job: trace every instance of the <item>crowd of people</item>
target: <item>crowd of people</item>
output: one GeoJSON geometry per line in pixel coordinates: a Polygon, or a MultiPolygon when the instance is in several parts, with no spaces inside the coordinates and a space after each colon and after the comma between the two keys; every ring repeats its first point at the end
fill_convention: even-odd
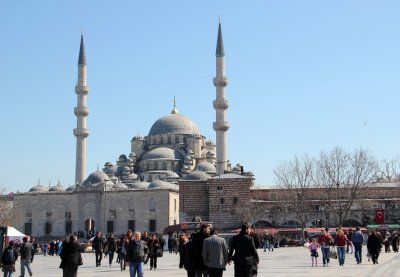
{"type": "MultiPolygon", "coordinates": [[[[179,254],[179,268],[185,269],[188,277],[222,277],[226,267],[233,262],[233,268],[236,276],[256,277],[258,273],[259,256],[256,249],[260,247],[265,251],[272,252],[279,244],[275,236],[266,232],[256,235],[247,224],[242,225],[238,234],[227,240],[219,235],[215,229],[211,230],[207,224],[203,224],[198,232],[191,233],[181,232],[177,238],[170,235],[168,242],[168,250],[172,253],[179,254]]],[[[363,248],[367,248],[364,254],[374,264],[379,264],[379,256],[383,251],[387,253],[392,251],[397,253],[399,248],[399,234],[395,232],[381,232],[373,230],[364,235],[358,226],[354,231],[339,228],[334,232],[329,232],[328,228],[320,230],[320,234],[310,239],[306,245],[311,256],[311,265],[317,267],[319,258],[321,257],[323,267],[328,267],[332,259],[337,259],[339,266],[344,266],[347,254],[353,254],[357,264],[361,264],[363,260],[363,248]]],[[[101,232],[97,231],[95,237],[90,239],[88,244],[94,253],[96,267],[101,266],[102,260],[106,259],[110,268],[115,259],[123,272],[128,265],[130,277],[143,277],[145,265],[149,264],[149,270],[157,270],[157,259],[162,257],[165,243],[164,239],[156,234],[134,232],[129,229],[126,234],[116,237],[112,233],[104,237],[101,232]]],[[[81,253],[84,249],[78,241],[76,235],[60,240],[55,240],[39,244],[32,238],[24,237],[21,243],[17,241],[10,241],[1,258],[2,267],[5,277],[12,277],[16,269],[16,262],[20,257],[20,272],[22,277],[33,274],[31,264],[34,259],[35,253],[42,252],[44,256],[57,256],[61,258],[60,268],[62,268],[64,277],[76,277],[79,266],[83,264],[81,253]]]]}
{"type": "Polygon", "coordinates": [[[373,229],[365,237],[359,226],[353,231],[352,229],[346,230],[338,228],[334,234],[329,233],[328,228],[321,230],[321,233],[318,237],[312,238],[310,242],[306,244],[310,252],[312,264],[312,266],[318,266],[318,250],[321,251],[323,267],[327,267],[332,259],[338,259],[339,266],[344,266],[346,257],[346,254],[353,254],[357,264],[361,264],[363,257],[363,245],[366,244],[366,254],[368,261],[372,260],[373,264],[379,264],[378,258],[384,246],[386,254],[392,250],[397,253],[399,248],[399,234],[396,232],[390,233],[389,231],[382,233],[373,229]]]}

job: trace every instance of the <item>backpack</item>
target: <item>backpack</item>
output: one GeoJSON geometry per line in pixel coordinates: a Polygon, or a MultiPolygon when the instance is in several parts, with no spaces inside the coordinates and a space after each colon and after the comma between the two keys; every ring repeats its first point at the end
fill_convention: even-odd
{"type": "Polygon", "coordinates": [[[6,264],[10,264],[15,263],[15,259],[14,250],[13,248],[8,248],[6,251],[6,255],[5,260],[6,264]]]}

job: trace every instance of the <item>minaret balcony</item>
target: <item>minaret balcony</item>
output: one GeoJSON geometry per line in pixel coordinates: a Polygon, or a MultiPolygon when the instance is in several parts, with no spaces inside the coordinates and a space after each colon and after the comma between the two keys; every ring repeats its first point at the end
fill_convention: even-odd
{"type": "Polygon", "coordinates": [[[89,136],[90,133],[88,128],[75,128],[73,131],[75,137],[81,137],[85,138],[89,136]]]}
{"type": "Polygon", "coordinates": [[[77,116],[88,116],[89,112],[89,108],[87,107],[75,107],[74,110],[74,114],[77,116]]]}
{"type": "Polygon", "coordinates": [[[216,131],[226,131],[228,130],[230,126],[229,122],[225,121],[221,121],[223,122],[214,122],[213,125],[213,129],[216,131]]]}
{"type": "Polygon", "coordinates": [[[226,87],[228,85],[228,81],[227,77],[223,76],[221,77],[215,77],[213,80],[213,82],[214,86],[219,87],[226,87]]]}
{"type": "Polygon", "coordinates": [[[75,87],[75,91],[77,95],[87,95],[89,91],[89,87],[88,86],[80,85],[76,85],[75,87]]]}
{"type": "Polygon", "coordinates": [[[213,100],[213,105],[214,109],[219,110],[227,110],[229,106],[229,104],[228,100],[223,99],[213,100]]]}

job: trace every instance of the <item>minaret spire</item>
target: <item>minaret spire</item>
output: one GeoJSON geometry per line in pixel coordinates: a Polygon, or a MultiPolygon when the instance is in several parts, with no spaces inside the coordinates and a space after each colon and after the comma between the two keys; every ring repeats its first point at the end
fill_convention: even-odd
{"type": "Polygon", "coordinates": [[[179,113],[177,109],[176,108],[176,98],[174,95],[173,106],[173,111],[172,109],[171,114],[178,114],[179,113]]]}
{"type": "Polygon", "coordinates": [[[86,104],[86,97],[89,91],[89,87],[87,85],[87,72],[86,57],[84,43],[83,34],[81,34],[81,38],[79,55],[78,64],[78,79],[77,83],[75,87],[75,92],[77,96],[77,105],[74,109],[75,116],[77,117],[77,127],[73,131],[74,135],[76,138],[76,159],[75,184],[81,184],[86,176],[86,139],[89,134],[89,130],[86,126],[86,118],[89,114],[89,110],[86,104]]]}
{"type": "Polygon", "coordinates": [[[213,123],[213,127],[216,132],[216,148],[217,152],[216,156],[217,160],[217,174],[220,175],[224,173],[227,168],[227,133],[226,133],[229,128],[229,124],[226,120],[226,111],[229,105],[227,100],[225,98],[225,88],[228,84],[228,80],[225,75],[225,64],[224,55],[225,57],[222,34],[221,21],[219,21],[217,42],[216,51],[216,76],[213,80],[214,85],[216,88],[216,99],[213,103],[213,106],[216,111],[216,122],[213,123]]]}

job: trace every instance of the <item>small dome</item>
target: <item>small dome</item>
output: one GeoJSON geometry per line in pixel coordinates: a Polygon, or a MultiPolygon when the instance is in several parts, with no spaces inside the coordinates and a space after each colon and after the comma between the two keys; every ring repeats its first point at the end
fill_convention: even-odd
{"type": "Polygon", "coordinates": [[[214,165],[208,162],[201,162],[196,166],[195,170],[204,172],[208,174],[214,174],[216,173],[216,169],[214,165]]]}
{"type": "Polygon", "coordinates": [[[175,191],[179,191],[179,186],[175,184],[170,184],[170,188],[175,191]]]}
{"type": "Polygon", "coordinates": [[[49,190],[48,188],[39,184],[35,186],[30,189],[29,192],[48,192],[49,190]]]}
{"type": "Polygon", "coordinates": [[[164,147],[160,147],[149,151],[144,154],[142,160],[165,159],[168,160],[182,160],[182,157],[180,153],[173,149],[164,147]]]}
{"type": "Polygon", "coordinates": [[[60,184],[55,185],[57,186],[50,187],[49,191],[52,192],[64,192],[66,191],[64,187],[60,184]]]}
{"type": "Polygon", "coordinates": [[[131,180],[137,180],[138,177],[137,174],[133,173],[131,173],[124,178],[124,179],[131,180]]]}
{"type": "Polygon", "coordinates": [[[164,181],[157,179],[159,180],[156,180],[150,183],[148,187],[150,189],[168,189],[170,188],[170,184],[164,181]]]}
{"type": "Polygon", "coordinates": [[[178,113],[173,113],[175,114],[170,114],[162,117],[155,122],[151,128],[149,132],[148,136],[152,136],[162,134],[188,134],[192,135],[196,134],[200,135],[199,129],[195,123],[189,118],[178,113]]]}
{"type": "Polygon", "coordinates": [[[88,176],[88,177],[82,184],[83,187],[88,186],[104,183],[104,181],[109,181],[110,179],[108,176],[108,175],[101,171],[96,171],[92,173],[88,176]]]}
{"type": "Polygon", "coordinates": [[[193,171],[186,175],[183,180],[188,181],[204,181],[209,179],[210,177],[209,175],[204,172],[200,171],[193,171]]]}
{"type": "Polygon", "coordinates": [[[65,190],[69,192],[77,190],[76,189],[76,185],[72,185],[70,186],[65,190]]]}
{"type": "Polygon", "coordinates": [[[145,181],[138,181],[136,182],[128,185],[129,187],[130,188],[140,190],[144,189],[148,189],[149,185],[149,183],[145,181]]]}
{"type": "Polygon", "coordinates": [[[124,183],[118,182],[120,183],[116,183],[112,188],[112,189],[117,190],[126,190],[128,189],[127,185],[124,184],[124,183]]]}

